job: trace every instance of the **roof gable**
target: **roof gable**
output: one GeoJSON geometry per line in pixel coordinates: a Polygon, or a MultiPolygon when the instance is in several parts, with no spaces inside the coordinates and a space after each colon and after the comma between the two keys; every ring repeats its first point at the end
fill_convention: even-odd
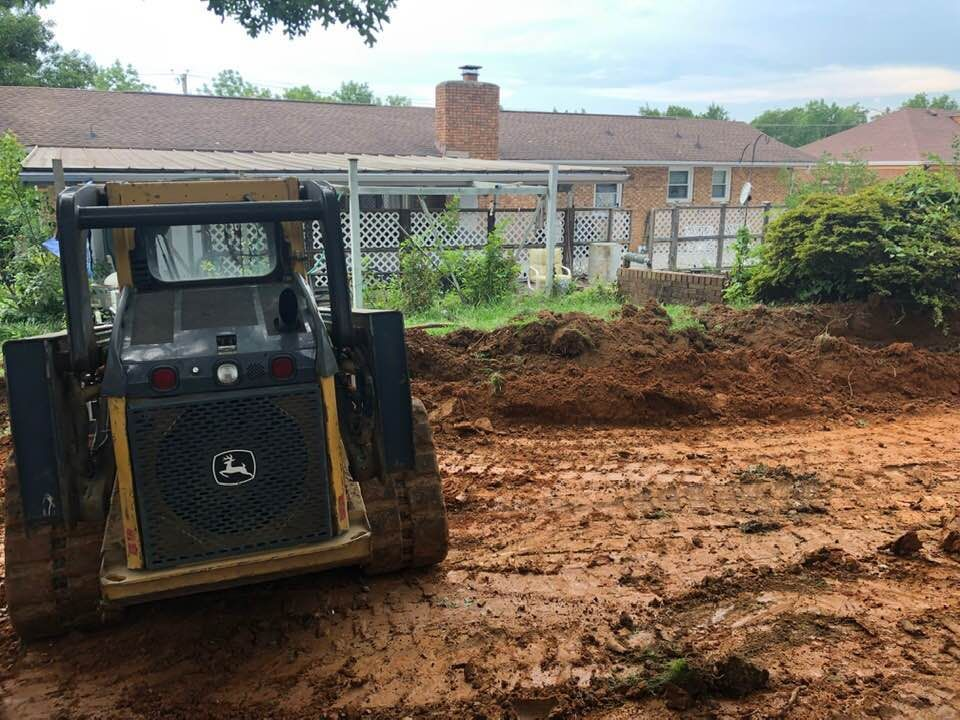
{"type": "Polygon", "coordinates": [[[955,111],[906,108],[880,116],[869,122],[827,137],[809,144],[801,149],[817,157],[827,154],[837,157],[852,155],[869,162],[898,163],[912,163],[923,162],[933,155],[949,161],[954,153],[951,144],[960,133],[959,113],[955,111]]]}

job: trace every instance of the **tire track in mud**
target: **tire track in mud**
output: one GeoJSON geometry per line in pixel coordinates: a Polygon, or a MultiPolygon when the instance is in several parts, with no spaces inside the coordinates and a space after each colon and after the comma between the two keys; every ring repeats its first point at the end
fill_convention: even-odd
{"type": "Polygon", "coordinates": [[[134,608],[120,625],[22,649],[0,681],[6,716],[81,718],[543,717],[633,718],[662,716],[686,704],[690,715],[823,717],[825,707],[839,716],[911,717],[959,712],[960,674],[960,562],[937,547],[945,527],[960,510],[960,407],[946,406],[911,415],[867,414],[858,417],[671,429],[510,427],[508,433],[439,434],[438,440],[451,526],[452,552],[440,569],[376,579],[342,571],[134,608]],[[678,659],[707,671],[732,654],[770,672],[769,688],[732,699],[715,690],[668,690],[665,675],[678,659]],[[908,529],[916,529],[923,546],[916,556],[901,558],[881,549],[908,529]]]}

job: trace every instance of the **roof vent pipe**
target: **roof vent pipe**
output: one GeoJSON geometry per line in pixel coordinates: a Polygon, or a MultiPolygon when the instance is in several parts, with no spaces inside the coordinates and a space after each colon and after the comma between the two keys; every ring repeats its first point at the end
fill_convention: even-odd
{"type": "Polygon", "coordinates": [[[463,65],[458,68],[461,72],[462,80],[468,82],[474,82],[478,81],[478,71],[483,67],[478,65],[463,65]]]}

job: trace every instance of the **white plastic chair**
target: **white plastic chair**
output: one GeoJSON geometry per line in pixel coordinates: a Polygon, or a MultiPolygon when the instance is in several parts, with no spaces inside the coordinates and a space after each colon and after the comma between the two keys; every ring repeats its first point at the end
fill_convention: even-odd
{"type": "MultiPolygon", "coordinates": [[[[534,290],[542,289],[546,284],[548,251],[544,248],[533,248],[528,251],[529,255],[529,266],[527,274],[527,284],[529,289],[534,290]]],[[[562,264],[563,249],[558,247],[554,252],[554,283],[566,284],[572,281],[572,270],[562,264]]]]}

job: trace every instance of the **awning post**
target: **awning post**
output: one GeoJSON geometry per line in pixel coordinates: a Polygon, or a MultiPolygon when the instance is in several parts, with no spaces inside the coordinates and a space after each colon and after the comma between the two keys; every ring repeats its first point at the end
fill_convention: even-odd
{"type": "Polygon", "coordinates": [[[358,158],[348,158],[348,179],[351,257],[353,306],[359,308],[363,308],[363,288],[361,256],[361,224],[360,201],[358,170],[358,158]]]}
{"type": "Polygon", "coordinates": [[[554,258],[556,242],[556,229],[558,170],[557,164],[551,164],[549,168],[547,194],[546,244],[546,291],[549,296],[553,291],[555,269],[554,264],[554,258]]]}

